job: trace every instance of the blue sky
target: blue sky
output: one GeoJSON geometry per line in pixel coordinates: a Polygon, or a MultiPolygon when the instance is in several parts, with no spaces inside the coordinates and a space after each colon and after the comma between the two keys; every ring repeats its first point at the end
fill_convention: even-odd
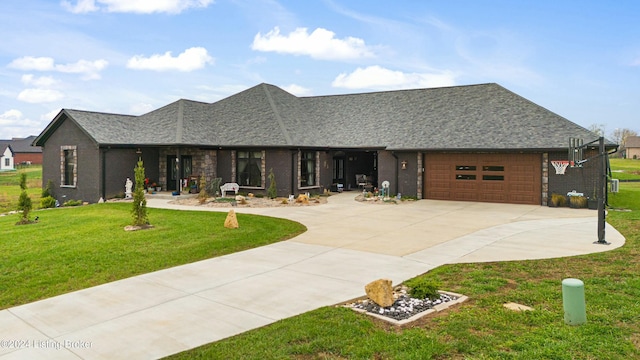
{"type": "Polygon", "coordinates": [[[564,0],[508,1],[441,1],[397,0],[391,1],[287,0],[1,0],[0,13],[0,139],[39,134],[61,108],[139,115],[181,98],[211,103],[265,81],[300,96],[323,95],[494,82],[584,127],[600,124],[608,135],[619,127],[640,132],[640,2],[625,0],[613,2],[564,0]]]}

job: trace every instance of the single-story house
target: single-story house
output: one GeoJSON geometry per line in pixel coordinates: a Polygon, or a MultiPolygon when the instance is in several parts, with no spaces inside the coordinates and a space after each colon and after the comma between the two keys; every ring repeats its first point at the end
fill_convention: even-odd
{"type": "Polygon", "coordinates": [[[625,145],[624,154],[625,158],[632,159],[640,159],[640,136],[630,136],[626,138],[625,145]]]}
{"type": "Polygon", "coordinates": [[[36,137],[37,136],[33,135],[25,138],[15,138],[15,137],[10,140],[0,140],[0,145],[5,144],[11,145],[14,155],[14,164],[42,164],[42,151],[41,147],[37,146],[31,146],[36,137]]]}
{"type": "Polygon", "coordinates": [[[15,170],[14,165],[14,153],[10,144],[6,143],[0,143],[0,171],[15,170]]]}
{"type": "Polygon", "coordinates": [[[417,198],[545,205],[552,192],[564,193],[573,190],[591,193],[595,180],[595,166],[568,169],[565,175],[556,175],[550,161],[568,159],[569,137],[580,138],[586,143],[598,138],[596,134],[494,83],[475,85],[324,96],[297,97],[273,85],[263,83],[213,103],[179,100],[140,116],[62,109],[32,144],[43,148],[43,184],[52,179],[55,186],[53,195],[93,202],[123,193],[126,178],[134,179],[134,168],[139,158],[143,159],[147,177],[167,191],[180,189],[183,180],[204,177],[208,182],[219,177],[223,183],[238,183],[242,192],[267,193],[269,173],[273,171],[279,197],[306,192],[319,193],[326,189],[363,190],[388,184],[391,195],[401,194],[417,198]]]}

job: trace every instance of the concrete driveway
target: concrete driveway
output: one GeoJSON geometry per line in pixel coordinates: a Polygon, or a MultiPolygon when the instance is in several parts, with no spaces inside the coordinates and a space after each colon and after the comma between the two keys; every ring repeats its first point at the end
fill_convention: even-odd
{"type": "MultiPolygon", "coordinates": [[[[596,239],[597,219],[595,211],[520,205],[456,202],[426,200],[400,205],[365,204],[354,201],[355,193],[345,193],[328,198],[328,203],[320,206],[234,209],[239,213],[250,213],[291,219],[307,225],[308,231],[291,240],[233,254],[146,274],[0,311],[0,359],[44,358],[49,359],[149,359],[161,357],[224,338],[323,306],[335,304],[364,294],[364,284],[379,278],[391,278],[395,284],[447,263],[534,259],[569,256],[611,250],[624,245],[624,238],[611,225],[606,228],[608,245],[593,244],[596,239]]],[[[229,209],[177,206],[160,199],[149,199],[149,207],[219,211],[229,209]]]]}

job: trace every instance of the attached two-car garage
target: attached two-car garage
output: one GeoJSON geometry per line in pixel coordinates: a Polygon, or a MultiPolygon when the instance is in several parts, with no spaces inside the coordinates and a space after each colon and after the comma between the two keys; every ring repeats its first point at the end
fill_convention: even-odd
{"type": "Polygon", "coordinates": [[[426,153],[424,157],[424,195],[428,199],[492,202],[541,205],[542,158],[540,154],[456,153],[426,153]]]}

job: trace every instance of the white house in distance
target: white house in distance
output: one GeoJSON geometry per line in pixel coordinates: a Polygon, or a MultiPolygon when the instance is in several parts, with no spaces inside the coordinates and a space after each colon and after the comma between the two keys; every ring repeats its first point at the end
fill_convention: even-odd
{"type": "Polygon", "coordinates": [[[0,144],[0,171],[15,170],[14,166],[14,162],[13,151],[10,145],[4,145],[0,144]]]}

